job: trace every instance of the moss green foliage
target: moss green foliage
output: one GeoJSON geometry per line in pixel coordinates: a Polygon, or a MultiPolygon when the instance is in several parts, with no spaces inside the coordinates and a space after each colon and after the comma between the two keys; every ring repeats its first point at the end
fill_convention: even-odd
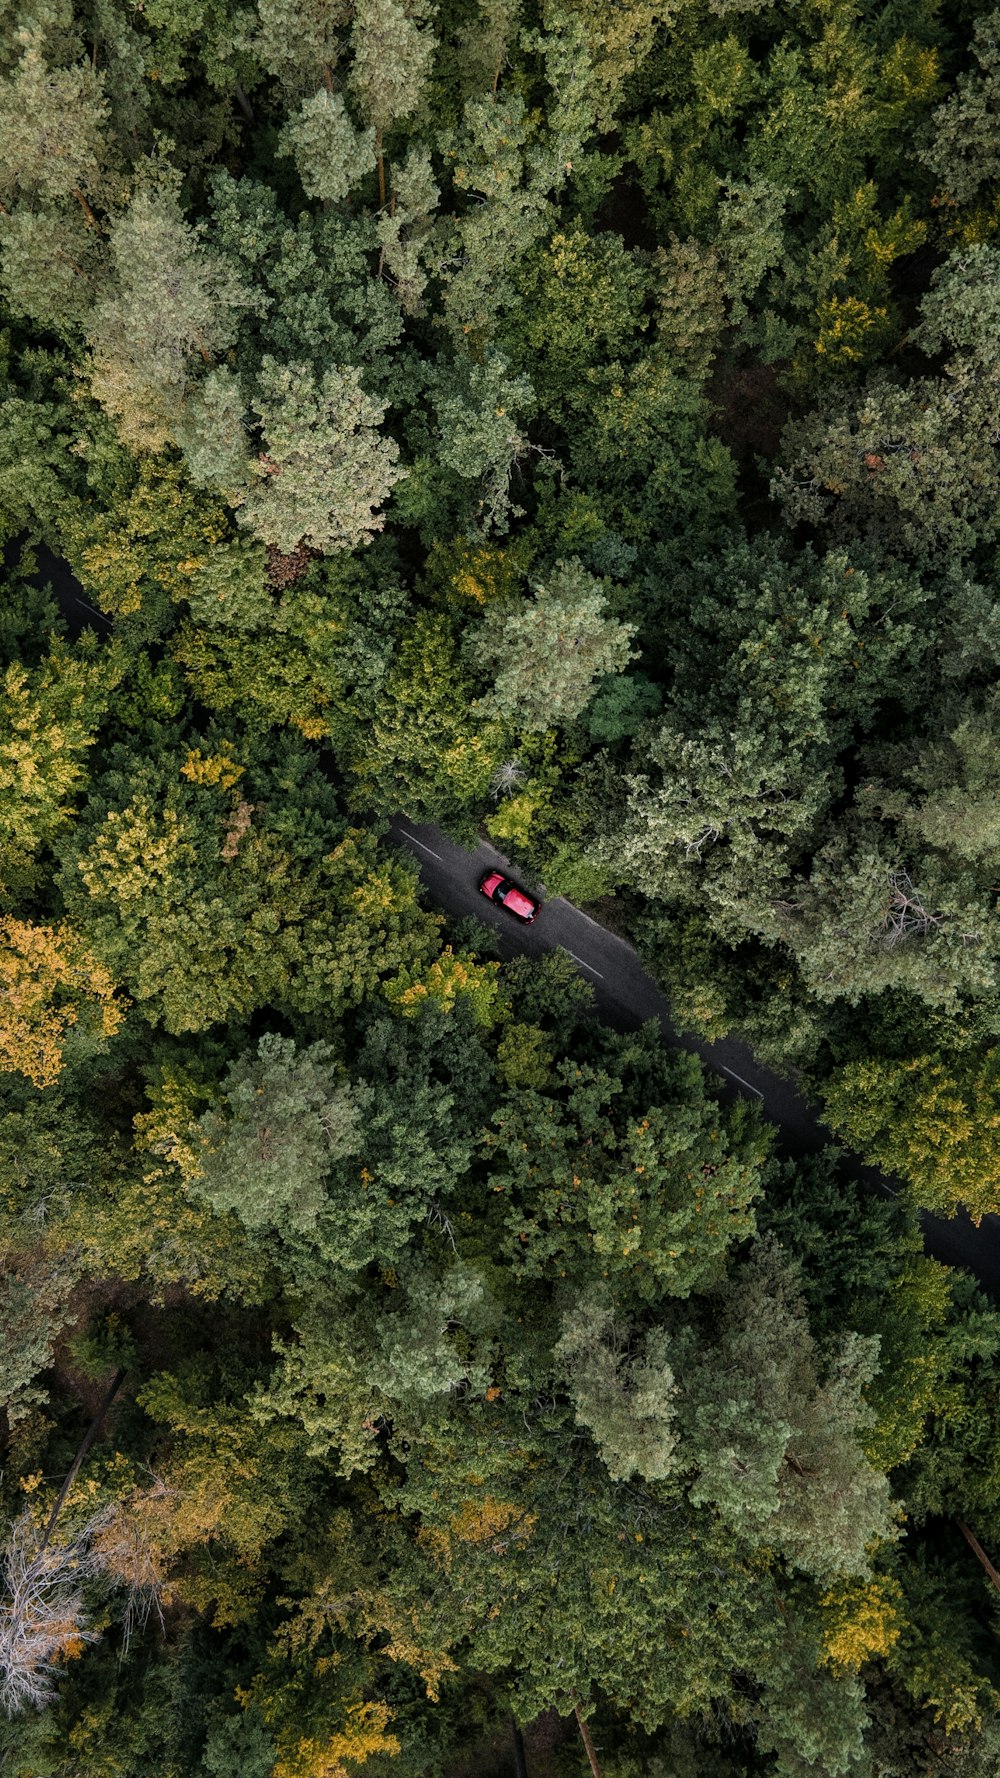
{"type": "Polygon", "coordinates": [[[510,1714],[523,1726],[531,1778],[584,1770],[575,1714],[589,1720],[603,1778],[991,1778],[1000,1756],[996,1590],[974,1549],[1000,1565],[1000,1313],[971,1279],[924,1256],[918,1212],[1000,1211],[1000,456],[1000,13],[932,0],[203,0],[13,0],[0,31],[0,1763],[11,1778],[453,1778],[511,1770],[510,1714]],[[690,1030],[739,1034],[818,1099],[833,1131],[892,1178],[895,1196],[867,1193],[833,1152],[792,1161],[747,1103],[725,1101],[692,1055],[602,1022],[568,954],[513,957],[472,920],[447,924],[386,832],[396,811],[471,841],[482,829],[527,873],[632,936],[690,1030]],[[85,1440],[102,1395],[123,1367],[115,1403],[85,1440]]]}

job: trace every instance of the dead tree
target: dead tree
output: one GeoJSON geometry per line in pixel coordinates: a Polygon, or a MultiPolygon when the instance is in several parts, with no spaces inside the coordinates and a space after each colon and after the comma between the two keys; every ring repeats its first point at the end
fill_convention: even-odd
{"type": "Polygon", "coordinates": [[[30,1511],[26,1511],[13,1525],[2,1563],[6,1597],[0,1608],[0,1704],[8,1716],[18,1715],[30,1706],[41,1708],[55,1695],[52,1677],[58,1662],[96,1637],[85,1625],[86,1604],[82,1584],[91,1571],[89,1553],[89,1526],[85,1526],[69,1542],[55,1545],[44,1538],[41,1542],[30,1511]]]}
{"type": "Polygon", "coordinates": [[[942,915],[929,911],[924,905],[906,870],[898,870],[889,875],[889,894],[882,921],[883,945],[890,951],[914,936],[919,936],[942,925],[942,915]]]}
{"type": "Polygon", "coordinates": [[[104,1512],[95,1514],[67,1540],[51,1542],[58,1516],[105,1416],[124,1380],[125,1371],[118,1371],[74,1458],[41,1535],[29,1509],[13,1524],[2,1563],[6,1597],[0,1607],[0,1704],[9,1717],[19,1714],[31,1705],[40,1708],[54,1695],[53,1675],[59,1660],[79,1651],[82,1645],[96,1637],[86,1626],[84,1582],[98,1570],[91,1543],[104,1512]]]}

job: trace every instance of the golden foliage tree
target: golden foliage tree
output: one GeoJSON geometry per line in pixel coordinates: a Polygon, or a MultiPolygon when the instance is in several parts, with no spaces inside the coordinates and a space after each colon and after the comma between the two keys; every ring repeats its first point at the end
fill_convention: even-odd
{"type": "Polygon", "coordinates": [[[115,985],[109,973],[68,926],[35,926],[6,916],[0,919],[0,1072],[21,1072],[40,1088],[54,1084],[64,1065],[64,1052],[70,1031],[99,1041],[113,1036],[124,1019],[124,1005],[115,996],[115,985]]]}

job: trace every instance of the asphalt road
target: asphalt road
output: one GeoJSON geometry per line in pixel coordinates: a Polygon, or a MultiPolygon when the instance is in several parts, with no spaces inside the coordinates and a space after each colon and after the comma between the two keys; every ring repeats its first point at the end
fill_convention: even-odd
{"type": "MultiPolygon", "coordinates": [[[[763,1114],[780,1129],[780,1146],[788,1155],[816,1152],[833,1141],[817,1110],[794,1082],[760,1065],[747,1046],[732,1038],[709,1044],[678,1032],[671,1021],[669,1003],[643,967],[633,948],[561,897],[547,900],[537,922],[526,929],[491,905],[478,891],[478,880],[492,864],[510,869],[504,856],[484,841],[473,853],[452,842],[435,827],[415,824],[400,814],[390,824],[391,832],[419,861],[422,879],[432,899],[449,913],[474,915],[496,929],[501,953],[539,955],[558,945],[565,949],[594,988],[601,1015],[617,1029],[630,1029],[655,1018],[666,1042],[695,1053],[720,1077],[724,1092],[750,1096],[760,1103],[763,1114]]],[[[1000,1302],[1000,1218],[988,1216],[977,1230],[965,1213],[949,1221],[922,1215],[926,1250],[944,1263],[964,1267],[975,1275],[993,1298],[1000,1302]]],[[[38,549],[38,583],[51,585],[72,635],[88,626],[106,635],[113,620],[90,604],[66,562],[41,545],[38,549]]],[[[900,1182],[888,1179],[844,1150],[847,1169],[872,1189],[889,1192],[901,1190],[900,1182]]],[[[16,558],[18,542],[3,552],[8,562],[16,558]]]]}
{"type": "MultiPolygon", "coordinates": [[[[415,856],[430,899],[452,915],[474,915],[496,930],[500,954],[540,956],[552,948],[563,947],[592,986],[601,1015],[614,1027],[625,1031],[655,1019],[666,1042],[696,1054],[721,1078],[725,1093],[755,1098],[766,1118],[781,1128],[780,1149],[791,1155],[817,1152],[834,1141],[815,1106],[794,1081],[760,1065],[747,1045],[729,1038],[709,1044],[677,1031],[671,1019],[669,1003],[645,969],[633,947],[562,898],[546,899],[536,923],[526,928],[487,901],[478,890],[478,881],[492,866],[520,875],[494,847],[482,841],[473,853],[455,843],[434,826],[420,825],[399,814],[389,823],[392,836],[415,856]]],[[[924,1214],[921,1218],[926,1250],[943,1263],[964,1267],[976,1275],[990,1295],[1000,1301],[1000,1217],[987,1217],[978,1229],[965,1214],[946,1221],[924,1214]]],[[[902,1190],[900,1182],[885,1177],[842,1148],[846,1169],[872,1189],[889,1192],[902,1190]]]]}

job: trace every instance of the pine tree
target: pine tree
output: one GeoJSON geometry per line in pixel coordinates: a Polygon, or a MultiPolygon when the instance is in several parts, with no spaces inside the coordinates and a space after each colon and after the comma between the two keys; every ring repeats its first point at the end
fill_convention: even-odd
{"type": "Polygon", "coordinates": [[[60,209],[37,211],[19,206],[11,216],[0,218],[0,282],[12,313],[33,320],[39,327],[72,336],[82,327],[104,281],[103,251],[100,239],[77,212],[60,209]]]}
{"type": "Polygon", "coordinates": [[[378,171],[380,209],[386,205],[386,190],[383,148],[385,133],[411,116],[422,101],[437,43],[427,27],[435,11],[427,0],[356,0],[351,38],[354,55],[349,82],[362,116],[374,130],[374,145],[378,171]]]}
{"type": "Polygon", "coordinates": [[[388,404],[365,394],[357,368],[330,369],[320,379],[304,364],[280,364],[266,357],[254,406],[260,420],[264,444],[254,466],[257,482],[246,495],[238,519],[264,542],[290,554],[302,544],[322,552],[354,548],[369,541],[385,522],[380,507],[405,471],[397,466],[398,445],[378,431],[388,404]]]}
{"type": "Polygon", "coordinates": [[[376,220],[376,234],[379,242],[381,269],[388,275],[404,313],[419,314],[423,309],[423,294],[428,281],[428,263],[435,239],[433,215],[441,194],[433,173],[430,154],[426,149],[413,146],[402,164],[393,171],[391,204],[376,220]]]}
{"type": "Polygon", "coordinates": [[[247,403],[240,381],[227,365],[212,370],[195,388],[186,403],[177,431],[177,440],[183,453],[191,479],[197,486],[229,494],[235,505],[241,497],[240,491],[250,479],[250,464],[246,420],[247,403]]]}
{"type": "Polygon", "coordinates": [[[651,1330],[642,1341],[630,1342],[628,1330],[617,1327],[611,1314],[596,1298],[581,1301],[573,1311],[563,1317],[554,1355],[569,1382],[578,1420],[589,1428],[611,1478],[624,1481],[634,1474],[656,1481],[668,1477],[674,1464],[677,1436],[673,1423],[674,1375],[667,1360],[668,1344],[662,1332],[651,1330]]]}
{"type": "Polygon", "coordinates": [[[254,49],[266,69],[277,77],[285,91],[299,99],[314,91],[319,81],[332,93],[333,75],[343,49],[343,35],[350,22],[352,10],[349,0],[258,0],[259,32],[254,41],[254,49]]]}
{"type": "Polygon", "coordinates": [[[920,157],[935,175],[941,196],[957,204],[969,204],[984,186],[1000,177],[1000,153],[997,146],[996,117],[1000,94],[1000,15],[995,10],[975,20],[972,48],[976,66],[959,74],[954,90],[933,114],[933,139],[920,149],[920,157]]]}
{"type": "Polygon", "coordinates": [[[534,391],[527,377],[513,375],[504,354],[488,349],[480,365],[463,356],[440,369],[432,389],[438,431],[437,459],[464,479],[478,483],[477,517],[483,528],[502,532],[509,528],[511,478],[529,446],[521,424],[534,408],[534,391]]]}
{"type": "Polygon", "coordinates": [[[196,1138],[197,1172],[193,1189],[220,1211],[233,1210],[251,1230],[312,1227],[323,1201],[323,1180],[333,1163],[360,1148],[359,1109],[345,1084],[337,1078],[331,1050],[321,1043],[298,1050],[293,1042],[272,1034],[260,1038],[257,1049],[235,1062],[221,1082],[226,1107],[206,1113],[199,1122],[196,1138]]]}
{"type": "Polygon", "coordinates": [[[90,203],[100,182],[107,150],[103,133],[109,114],[101,77],[85,62],[70,68],[49,68],[39,39],[28,41],[14,72],[0,83],[0,191],[8,204],[18,196],[49,202],[70,196],[76,199],[90,226],[96,225],[90,203]]]}
{"type": "Polygon", "coordinates": [[[796,1270],[775,1242],[765,1241],[721,1291],[718,1345],[699,1354],[691,1342],[686,1363],[678,1353],[673,1366],[678,1380],[677,1421],[685,1458],[696,1470],[689,1492],[695,1504],[713,1504],[729,1524],[755,1537],[775,1539],[792,1566],[828,1581],[843,1574],[867,1575],[871,1549],[893,1535],[887,1478],[866,1459],[863,1440],[871,1418],[863,1397],[877,1365],[877,1342],[849,1332],[824,1367],[810,1334],[796,1270]]]}
{"type": "Polygon", "coordinates": [[[509,58],[515,32],[521,13],[521,0],[478,0],[476,14],[471,22],[462,26],[457,35],[457,51],[463,94],[466,98],[479,98],[490,92],[495,97],[502,72],[509,58]]]}
{"type": "Polygon", "coordinates": [[[284,127],[278,140],[278,155],[293,158],[306,195],[328,204],[340,203],[375,166],[375,128],[357,129],[350,118],[342,97],[322,87],[304,101],[284,127]]]}
{"type": "Polygon", "coordinates": [[[177,436],[190,386],[193,359],[207,363],[235,338],[238,314],[250,299],[231,267],[202,246],[194,229],[184,220],[176,195],[168,188],[142,186],[109,233],[115,290],[98,302],[88,319],[92,392],[115,422],[122,440],[133,449],[159,451],[177,436]]]}
{"type": "Polygon", "coordinates": [[[492,605],[467,645],[472,659],[496,675],[486,707],[512,725],[539,731],[574,720],[585,709],[598,680],[623,669],[634,654],[630,646],[635,627],[609,618],[604,587],[577,559],[558,563],[535,588],[531,603],[492,605]]]}

